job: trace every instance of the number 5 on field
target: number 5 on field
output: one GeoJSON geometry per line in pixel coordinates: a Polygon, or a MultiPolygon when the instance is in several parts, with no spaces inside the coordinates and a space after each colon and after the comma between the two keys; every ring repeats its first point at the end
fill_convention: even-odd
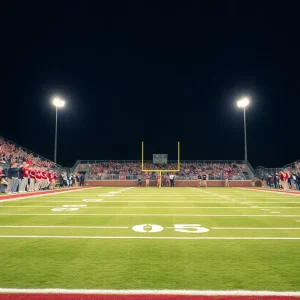
{"type": "Polygon", "coordinates": [[[202,228],[200,224],[174,224],[174,230],[178,232],[191,233],[202,233],[207,232],[210,230],[208,229],[203,227],[202,228]]]}

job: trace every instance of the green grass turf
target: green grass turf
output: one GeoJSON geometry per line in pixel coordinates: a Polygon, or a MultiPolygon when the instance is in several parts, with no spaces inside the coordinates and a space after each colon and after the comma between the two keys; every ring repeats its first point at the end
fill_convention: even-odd
{"type": "Polygon", "coordinates": [[[142,289],[206,289],[219,290],[240,289],[286,291],[300,290],[300,240],[223,240],[217,238],[239,237],[300,238],[300,203],[299,196],[235,189],[216,188],[200,189],[178,188],[136,188],[128,190],[117,188],[101,188],[5,202],[0,202],[0,287],[13,288],[69,288],[142,289]],[[175,231],[174,224],[199,224],[210,231],[200,233],[175,231]],[[163,230],[159,232],[135,232],[132,227],[141,224],[153,224],[162,226],[163,230]],[[173,239],[121,239],[121,237],[214,237],[214,240],[173,239]],[[112,239],[22,238],[26,236],[56,236],[115,237],[112,239]],[[53,208],[60,208],[64,205],[87,205],[75,211],[52,211],[53,208]],[[83,202],[82,199],[104,199],[100,202],[83,202]],[[121,227],[127,228],[87,228],[92,226],[121,227]],[[106,196],[113,191],[121,192],[110,197],[106,196]],[[69,228],[65,226],[79,226],[84,228],[69,228]],[[62,226],[52,228],[36,226],[62,226]],[[12,238],[3,238],[8,235],[16,237],[12,238]],[[256,230],[253,228],[269,228],[256,230]]]}

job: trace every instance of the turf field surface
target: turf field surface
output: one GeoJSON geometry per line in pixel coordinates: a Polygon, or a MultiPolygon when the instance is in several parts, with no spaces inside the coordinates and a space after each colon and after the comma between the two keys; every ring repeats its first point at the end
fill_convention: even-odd
{"type": "Polygon", "coordinates": [[[300,281],[300,196],[291,194],[266,193],[262,191],[230,188],[194,188],[93,188],[67,193],[45,195],[37,197],[0,202],[0,263],[0,287],[7,288],[121,289],[145,289],[160,290],[165,289],[182,290],[218,290],[283,291],[299,291],[300,281]]]}

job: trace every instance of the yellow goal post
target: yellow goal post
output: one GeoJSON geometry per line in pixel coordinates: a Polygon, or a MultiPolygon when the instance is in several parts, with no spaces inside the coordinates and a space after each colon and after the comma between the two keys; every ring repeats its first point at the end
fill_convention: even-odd
{"type": "Polygon", "coordinates": [[[158,173],[160,174],[160,178],[159,187],[161,187],[162,173],[165,172],[171,173],[180,172],[180,143],[179,140],[177,146],[178,148],[177,153],[178,157],[177,168],[176,170],[160,169],[161,170],[144,169],[144,143],[142,140],[142,172],[154,173],[158,173]]]}

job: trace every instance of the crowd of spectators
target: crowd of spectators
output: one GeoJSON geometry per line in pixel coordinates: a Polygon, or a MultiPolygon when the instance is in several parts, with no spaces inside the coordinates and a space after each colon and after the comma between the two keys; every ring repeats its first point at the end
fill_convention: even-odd
{"type": "Polygon", "coordinates": [[[263,187],[273,188],[277,189],[294,190],[300,190],[300,160],[293,163],[282,168],[271,169],[260,167],[256,170],[256,172],[262,182],[263,187]]]}
{"type": "Polygon", "coordinates": [[[55,188],[57,179],[58,179],[57,166],[54,162],[42,158],[29,152],[29,151],[2,138],[0,138],[0,192],[7,192],[8,194],[15,193],[29,192],[55,188]]]}
{"type": "Polygon", "coordinates": [[[6,168],[0,167],[1,192],[7,192],[8,194],[15,193],[22,193],[50,189],[50,190],[55,188],[58,176],[57,172],[50,168],[43,167],[39,167],[35,165],[31,165],[25,162],[21,164],[13,162],[10,166],[6,168]]]}
{"type": "Polygon", "coordinates": [[[264,174],[261,178],[263,186],[265,187],[277,189],[292,190],[300,190],[300,169],[287,169],[274,173],[268,173],[264,174]]]}
{"type": "MultiPolygon", "coordinates": [[[[238,165],[234,163],[215,163],[193,162],[186,163],[184,162],[180,164],[180,171],[176,173],[176,177],[183,177],[189,179],[196,179],[199,174],[206,173],[209,179],[218,179],[225,180],[225,174],[228,174],[229,178],[233,180],[245,179],[244,175],[242,171],[244,167],[243,165],[238,165]]],[[[91,164],[88,173],[88,178],[95,179],[119,179],[119,177],[124,176],[129,179],[132,179],[136,177],[146,175],[142,171],[141,162],[107,162],[91,164]]],[[[144,170],[177,170],[179,166],[175,163],[171,163],[166,165],[160,165],[144,162],[144,170]]],[[[156,177],[154,173],[152,177],[156,177]]]]}
{"type": "Polygon", "coordinates": [[[8,164],[10,165],[14,163],[19,164],[21,164],[25,162],[29,165],[34,165],[40,167],[54,168],[55,167],[55,163],[51,161],[43,159],[38,156],[36,156],[23,148],[15,145],[7,141],[0,137],[0,165],[3,164],[8,164]]]}
{"type": "Polygon", "coordinates": [[[60,174],[54,170],[50,168],[42,168],[35,166],[30,166],[25,162],[22,164],[13,163],[10,167],[4,168],[0,166],[0,192],[6,192],[10,194],[32,192],[43,190],[52,190],[58,187],[62,188],[69,187],[76,187],[84,185],[84,174],[63,172],[60,174]]]}

